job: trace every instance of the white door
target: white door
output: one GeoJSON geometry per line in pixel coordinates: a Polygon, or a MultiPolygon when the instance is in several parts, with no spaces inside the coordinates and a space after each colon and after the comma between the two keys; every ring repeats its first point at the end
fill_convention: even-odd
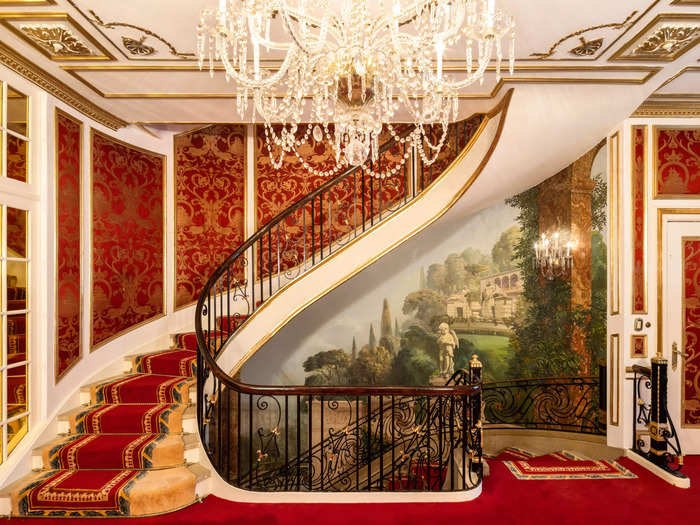
{"type": "Polygon", "coordinates": [[[664,279],[663,288],[663,355],[668,359],[668,410],[680,438],[683,454],[700,454],[700,216],[673,217],[664,225],[663,266],[664,279]]]}

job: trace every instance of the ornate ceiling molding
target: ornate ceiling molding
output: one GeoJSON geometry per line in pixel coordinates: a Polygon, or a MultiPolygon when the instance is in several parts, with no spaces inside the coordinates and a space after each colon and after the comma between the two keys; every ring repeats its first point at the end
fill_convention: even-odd
{"type": "Polygon", "coordinates": [[[652,21],[631,39],[627,42],[610,57],[609,61],[640,61],[669,62],[673,61],[696,46],[700,39],[700,15],[692,13],[666,13],[657,15],[652,21]]]}
{"type": "Polygon", "coordinates": [[[56,61],[112,61],[116,59],[107,50],[71,17],[66,13],[60,13],[36,11],[32,12],[0,12],[0,23],[50,59],[56,61]]]}
{"type": "Polygon", "coordinates": [[[151,60],[166,61],[194,61],[196,58],[194,53],[180,51],[167,39],[145,27],[125,22],[115,21],[106,22],[92,9],[85,12],[72,0],[66,1],[86,19],[90,22],[93,27],[119,51],[126,60],[143,61],[151,60]],[[126,31],[118,34],[118,38],[113,39],[103,30],[113,30],[117,32],[118,28],[126,31]],[[164,47],[159,50],[154,44],[154,40],[160,42],[164,47]],[[163,54],[176,58],[163,58],[163,54]],[[132,32],[137,31],[137,36],[132,32]]]}
{"type": "MultiPolygon", "coordinates": [[[[532,84],[536,83],[547,84],[644,84],[661,70],[661,67],[645,66],[605,66],[547,65],[516,65],[514,77],[502,77],[493,87],[490,92],[460,94],[457,98],[477,100],[494,98],[506,84],[532,84]],[[619,74],[619,76],[602,77],[598,76],[585,76],[586,73],[598,73],[619,74]],[[526,76],[532,73],[548,73],[553,73],[553,76],[526,76]],[[639,73],[637,77],[629,76],[629,73],[639,73]]],[[[218,93],[164,92],[105,92],[84,76],[85,72],[100,72],[111,73],[117,71],[137,72],[166,71],[174,74],[181,73],[209,74],[208,70],[203,72],[195,65],[174,64],[170,65],[133,65],[115,64],[111,65],[65,65],[60,67],[101,97],[108,99],[237,99],[237,93],[233,92],[218,93]]],[[[467,72],[464,68],[449,66],[443,70],[454,72],[467,72]]],[[[488,66],[487,71],[494,72],[496,66],[488,66]]],[[[223,71],[223,66],[215,66],[215,71],[223,71]]],[[[268,69],[275,70],[275,66],[267,66],[268,69]]]]}
{"type": "Polygon", "coordinates": [[[652,95],[649,96],[649,99],[698,99],[700,102],[700,91],[689,93],[660,93],[661,90],[682,76],[688,73],[700,73],[700,66],[687,66],[674,75],[670,77],[661,84],[652,95]]]}
{"type": "Polygon", "coordinates": [[[22,6],[26,7],[30,7],[51,6],[56,5],[56,0],[0,0],[0,7],[22,6]]]}
{"type": "MultiPolygon", "coordinates": [[[[635,10],[630,13],[624,21],[620,22],[602,24],[585,28],[566,35],[553,44],[547,52],[541,52],[531,53],[531,56],[541,60],[552,56],[560,45],[571,38],[578,36],[591,31],[608,28],[612,28],[618,30],[623,28],[631,22],[632,18],[639,12],[635,10]]],[[[593,53],[602,46],[602,39],[600,39],[600,44],[593,52],[593,53]]],[[[592,53],[584,55],[575,55],[578,56],[590,56],[592,53]]],[[[573,49],[569,53],[575,54],[573,49]]],[[[581,39],[582,43],[585,44],[585,40],[581,39]]],[[[579,46],[574,49],[578,49],[583,46],[579,46]]]]}
{"type": "Polygon", "coordinates": [[[4,43],[0,41],[0,62],[26,79],[88,117],[113,130],[117,130],[128,125],[127,122],[99,107],[59,80],[34,64],[4,43]]]}
{"type": "Polygon", "coordinates": [[[700,102],[660,102],[647,100],[634,111],[631,116],[632,118],[645,117],[669,117],[692,118],[700,117],[700,102]]]}

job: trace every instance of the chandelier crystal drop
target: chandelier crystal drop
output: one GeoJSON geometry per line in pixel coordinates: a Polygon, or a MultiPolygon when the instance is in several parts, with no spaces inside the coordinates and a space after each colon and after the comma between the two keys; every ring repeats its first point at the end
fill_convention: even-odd
{"type": "MultiPolygon", "coordinates": [[[[201,70],[207,61],[211,76],[220,62],[227,81],[234,80],[237,91],[237,110],[242,119],[256,121],[256,115],[264,122],[267,148],[274,166],[279,168],[286,153],[294,152],[306,169],[317,175],[331,176],[347,165],[360,165],[370,157],[375,161],[378,157],[379,135],[385,127],[397,141],[413,146],[427,166],[433,163],[445,143],[449,123],[457,119],[459,91],[484,77],[487,66],[495,59],[496,78],[500,79],[503,52],[502,39],[509,37],[509,70],[512,75],[514,62],[514,20],[495,7],[495,0],[219,0],[218,7],[202,10],[198,33],[198,57],[201,70]],[[320,141],[325,139],[334,145],[336,166],[322,173],[302,159],[297,149],[311,140],[320,141]],[[415,129],[407,137],[399,137],[390,124],[398,119],[415,123],[415,129]],[[444,64],[463,66],[460,71],[449,72],[444,64]]],[[[398,171],[401,166],[395,166],[389,173],[373,176],[385,176],[398,171]]]]}

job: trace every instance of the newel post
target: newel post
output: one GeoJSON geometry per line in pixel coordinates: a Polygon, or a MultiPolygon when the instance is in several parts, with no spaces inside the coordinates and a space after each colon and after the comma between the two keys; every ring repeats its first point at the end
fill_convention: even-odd
{"type": "Polygon", "coordinates": [[[666,407],[667,399],[667,373],[668,363],[667,359],[659,355],[651,358],[651,404],[649,426],[650,443],[649,458],[651,461],[660,466],[665,467],[666,463],[667,444],[665,436],[668,423],[666,407]]]}
{"type": "MultiPolygon", "coordinates": [[[[471,401],[470,411],[472,420],[471,422],[472,444],[470,452],[473,467],[477,470],[481,471],[482,455],[483,432],[482,423],[482,391],[481,389],[470,397],[471,401]]],[[[482,386],[482,364],[479,360],[477,354],[473,354],[469,366],[470,384],[482,386]]]]}

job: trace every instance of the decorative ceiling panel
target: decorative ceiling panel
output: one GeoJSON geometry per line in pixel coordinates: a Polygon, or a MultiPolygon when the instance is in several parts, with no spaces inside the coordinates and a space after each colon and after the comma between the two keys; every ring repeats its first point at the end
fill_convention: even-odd
{"type": "Polygon", "coordinates": [[[686,14],[676,13],[658,14],[651,22],[613,54],[610,61],[641,61],[664,62],[674,61],[688,51],[695,47],[700,40],[700,15],[691,13],[686,14]]]}
{"type": "Polygon", "coordinates": [[[149,0],[145,2],[115,2],[111,0],[65,0],[86,18],[96,31],[112,43],[126,60],[151,60],[155,61],[172,60],[195,60],[196,27],[201,9],[214,4],[213,0],[193,0],[175,3],[165,0],[149,0]]]}
{"type": "MultiPolygon", "coordinates": [[[[133,98],[232,99],[236,97],[235,86],[226,82],[223,72],[217,69],[212,79],[208,72],[199,71],[196,65],[112,65],[96,66],[88,65],[66,66],[61,67],[102,98],[133,98]]],[[[513,76],[504,76],[499,81],[492,67],[486,72],[483,85],[473,84],[462,91],[460,96],[464,99],[477,98],[487,99],[496,96],[506,83],[601,83],[642,84],[657,72],[659,68],[647,67],[609,66],[599,67],[540,65],[517,65],[513,76]]],[[[462,70],[447,70],[446,73],[458,81],[467,74],[462,70]]]]}
{"type": "Polygon", "coordinates": [[[113,56],[94,38],[73,19],[67,13],[29,12],[20,13],[0,13],[0,23],[26,42],[54,61],[93,61],[114,60],[113,56]]]}

